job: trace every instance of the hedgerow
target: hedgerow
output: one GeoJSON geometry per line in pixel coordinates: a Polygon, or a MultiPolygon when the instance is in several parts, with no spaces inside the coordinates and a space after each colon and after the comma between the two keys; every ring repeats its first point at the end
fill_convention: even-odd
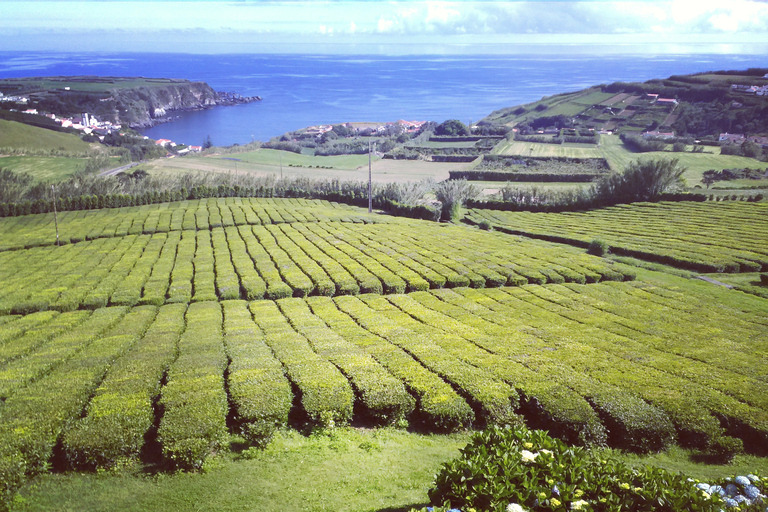
{"type": "Polygon", "coordinates": [[[254,320],[264,333],[266,343],[284,366],[288,376],[297,389],[305,421],[315,425],[344,425],[352,419],[354,400],[354,393],[348,381],[336,367],[313,351],[306,338],[292,328],[275,303],[270,301],[258,301],[249,304],[254,320]]]}
{"type": "Polygon", "coordinates": [[[133,309],[116,325],[93,342],[87,344],[74,356],[48,374],[10,396],[3,405],[3,413],[0,419],[0,436],[4,441],[0,448],[0,486],[3,490],[3,502],[28,477],[45,470],[59,436],[69,423],[78,417],[101,380],[112,361],[124,353],[137,341],[156,314],[156,307],[142,306],[133,309]]]}
{"type": "Polygon", "coordinates": [[[356,393],[356,401],[363,409],[362,416],[377,424],[395,424],[409,415],[414,407],[414,401],[406,391],[402,382],[394,377],[388,372],[368,354],[338,334],[312,313],[304,301],[297,299],[281,299],[277,305],[295,330],[306,338],[318,354],[337,366],[349,380],[356,393]]]}
{"type": "Polygon", "coordinates": [[[158,431],[158,438],[162,446],[163,458],[173,467],[183,469],[199,469],[211,453],[225,446],[227,435],[226,419],[228,412],[228,403],[223,374],[227,364],[222,338],[222,318],[221,305],[217,302],[199,302],[190,304],[186,312],[186,328],[178,343],[178,357],[170,367],[167,384],[163,387],[160,402],[164,412],[158,431]]]}
{"type": "Polygon", "coordinates": [[[114,363],[87,406],[85,416],[73,424],[63,436],[62,445],[68,461],[72,467],[83,469],[110,468],[122,460],[137,458],[144,444],[145,437],[154,421],[154,402],[159,393],[161,381],[176,353],[177,343],[184,327],[184,314],[187,306],[183,304],[170,304],[160,308],[156,318],[145,334],[132,349],[114,363]]]}
{"type": "Polygon", "coordinates": [[[293,398],[291,387],[281,364],[274,356],[264,341],[264,335],[254,322],[245,301],[226,301],[222,303],[224,314],[224,347],[229,360],[227,380],[229,396],[233,406],[238,431],[254,444],[263,445],[267,443],[277,428],[287,425],[293,398]]]}

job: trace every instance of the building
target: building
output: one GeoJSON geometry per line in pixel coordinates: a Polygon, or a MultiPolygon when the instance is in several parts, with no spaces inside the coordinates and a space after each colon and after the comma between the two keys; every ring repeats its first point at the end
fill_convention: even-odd
{"type": "Polygon", "coordinates": [[[725,142],[731,144],[741,144],[744,142],[745,138],[743,134],[730,134],[726,132],[720,134],[718,140],[721,142],[725,142]]]}
{"type": "Polygon", "coordinates": [[[157,139],[155,143],[160,146],[165,147],[170,144],[171,144],[172,141],[167,139],[157,139]]]}
{"type": "Polygon", "coordinates": [[[649,139],[652,138],[656,138],[667,139],[676,137],[674,132],[647,131],[643,133],[643,138],[649,139]]]}

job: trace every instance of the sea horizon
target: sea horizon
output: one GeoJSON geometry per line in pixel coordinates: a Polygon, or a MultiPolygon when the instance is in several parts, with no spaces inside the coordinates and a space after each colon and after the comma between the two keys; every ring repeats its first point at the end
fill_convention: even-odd
{"type": "Polygon", "coordinates": [[[313,125],[352,122],[393,122],[399,119],[442,122],[447,119],[475,122],[497,110],[538,100],[544,97],[617,81],[643,81],[678,74],[768,66],[765,57],[751,54],[670,54],[556,55],[539,53],[528,55],[422,55],[386,56],[371,54],[216,54],[105,52],[0,52],[0,78],[80,75],[179,78],[206,82],[216,90],[263,97],[262,101],[244,105],[171,113],[179,119],[139,131],[153,139],[164,138],[183,144],[199,145],[209,135],[215,145],[243,144],[256,140],[262,141],[313,125]]]}

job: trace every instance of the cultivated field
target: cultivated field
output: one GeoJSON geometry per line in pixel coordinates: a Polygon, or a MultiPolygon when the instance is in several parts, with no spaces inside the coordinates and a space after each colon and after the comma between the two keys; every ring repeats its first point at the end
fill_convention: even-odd
{"type": "MultiPolygon", "coordinates": [[[[278,428],[304,429],[316,426],[408,426],[414,431],[446,432],[493,423],[526,423],[574,443],[608,446],[642,452],[676,445],[699,449],[742,443],[746,452],[765,457],[768,444],[768,303],[760,297],[588,255],[582,248],[461,225],[443,225],[388,216],[323,200],[226,198],[61,214],[59,228],[68,244],[54,246],[52,214],[0,219],[0,452],[0,481],[6,497],[31,477],[49,470],[115,468],[134,461],[160,468],[198,469],[211,457],[235,447],[263,446],[278,428]]],[[[471,210],[470,220],[488,219],[497,227],[579,244],[598,236],[641,257],[743,270],[768,265],[763,203],[664,203],[615,207],[586,214],[530,214],[471,210]]]]}
{"type": "MultiPolygon", "coordinates": [[[[189,157],[154,160],[144,167],[151,172],[175,172],[200,171],[226,173],[246,173],[258,175],[274,175],[331,178],[353,181],[368,181],[368,155],[318,156],[303,155],[277,150],[261,149],[255,152],[227,155],[200,157],[189,157]]],[[[372,163],[372,179],[378,183],[417,181],[428,179],[443,180],[448,178],[449,171],[466,168],[468,164],[384,159],[375,156],[372,163]]]]}
{"type": "MultiPolygon", "coordinates": [[[[701,182],[703,172],[711,169],[718,170],[730,168],[751,168],[768,169],[768,164],[748,157],[719,154],[719,148],[706,147],[704,153],[679,152],[681,153],[661,152],[633,153],[626,148],[617,135],[602,135],[599,146],[580,144],[552,144],[517,141],[508,141],[500,143],[494,150],[494,154],[505,155],[545,157],[592,158],[605,158],[613,170],[621,172],[632,160],[651,160],[661,158],[677,158],[681,165],[688,169],[683,177],[691,188],[701,182]]],[[[751,185],[764,183],[758,181],[751,185]]],[[[725,186],[727,182],[723,182],[721,186],[725,186]]]]}

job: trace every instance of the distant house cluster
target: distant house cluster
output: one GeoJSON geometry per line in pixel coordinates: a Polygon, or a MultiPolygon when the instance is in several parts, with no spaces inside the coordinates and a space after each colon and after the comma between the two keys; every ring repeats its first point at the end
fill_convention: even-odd
{"type": "Polygon", "coordinates": [[[726,132],[724,133],[720,133],[718,141],[723,143],[730,144],[740,145],[747,141],[753,142],[763,147],[768,147],[768,137],[762,136],[746,136],[743,134],[734,134],[726,132]]]}
{"type": "MultiPolygon", "coordinates": [[[[192,152],[202,152],[202,146],[188,146],[176,151],[176,154],[181,155],[186,154],[192,152]]],[[[161,146],[165,148],[177,148],[178,144],[168,139],[159,139],[155,141],[155,144],[161,146]]]]}
{"type": "MultiPolygon", "coordinates": [[[[122,125],[114,124],[109,121],[100,121],[94,116],[84,113],[70,117],[60,117],[51,113],[38,111],[37,109],[31,108],[21,111],[23,114],[43,116],[59,124],[64,128],[71,128],[81,131],[86,134],[94,134],[103,140],[105,136],[115,131],[119,131],[122,125]]],[[[29,99],[20,97],[2,97],[0,100],[5,101],[13,101],[19,103],[26,103],[29,99]]],[[[9,111],[17,112],[19,110],[13,109],[9,111]]]]}
{"type": "Polygon", "coordinates": [[[768,96],[768,85],[759,86],[757,85],[746,85],[732,84],[730,89],[737,91],[748,94],[754,94],[758,96],[768,96]]]}
{"type": "Polygon", "coordinates": [[[678,100],[671,98],[667,98],[659,97],[659,94],[655,93],[646,93],[646,97],[657,104],[664,105],[678,105],[678,100]]]}
{"type": "Polygon", "coordinates": [[[643,138],[650,139],[670,139],[675,137],[675,133],[673,132],[649,131],[643,132],[643,138]]]}

